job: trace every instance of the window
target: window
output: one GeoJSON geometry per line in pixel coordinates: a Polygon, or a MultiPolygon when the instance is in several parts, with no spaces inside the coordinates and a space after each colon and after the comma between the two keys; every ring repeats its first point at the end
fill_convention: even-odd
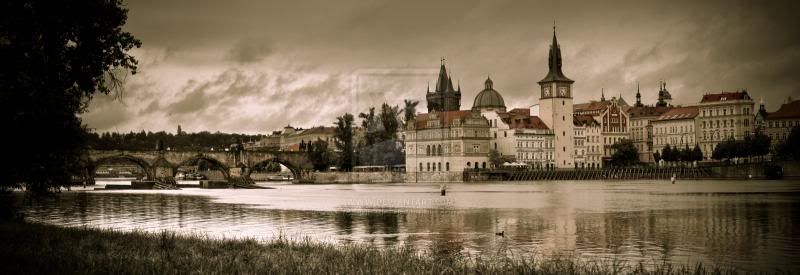
{"type": "Polygon", "coordinates": [[[449,162],[446,162],[446,171],[450,171],[450,167],[449,162]]]}
{"type": "Polygon", "coordinates": [[[423,171],[423,163],[419,163],[419,171],[423,171]]]}

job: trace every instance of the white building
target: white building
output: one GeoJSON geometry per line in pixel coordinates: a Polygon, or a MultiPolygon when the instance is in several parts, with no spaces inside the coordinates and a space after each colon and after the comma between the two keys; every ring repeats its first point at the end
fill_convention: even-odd
{"type": "Polygon", "coordinates": [[[726,92],[704,95],[699,105],[699,123],[698,140],[705,160],[709,160],[716,145],[723,141],[730,139],[743,139],[746,135],[753,134],[755,113],[753,109],[755,103],[745,90],[740,92],[726,92]]]}
{"type": "Polygon", "coordinates": [[[687,148],[693,149],[698,142],[696,133],[698,122],[697,117],[699,112],[699,108],[695,106],[689,107],[676,107],[658,117],[656,120],[652,121],[653,129],[654,150],[659,153],[663,152],[663,148],[668,145],[672,148],[683,149],[687,148]]]}
{"type": "Polygon", "coordinates": [[[490,136],[488,121],[477,112],[467,111],[456,111],[436,112],[425,114],[419,114],[414,122],[409,124],[405,132],[406,142],[406,168],[408,172],[459,172],[472,168],[487,168],[490,136]]]}

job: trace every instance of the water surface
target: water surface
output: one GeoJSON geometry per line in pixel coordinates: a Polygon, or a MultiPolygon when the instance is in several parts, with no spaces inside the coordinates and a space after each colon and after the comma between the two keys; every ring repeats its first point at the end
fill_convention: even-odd
{"type": "Polygon", "coordinates": [[[654,263],[666,260],[681,263],[703,262],[746,270],[800,269],[800,229],[795,225],[800,208],[800,183],[789,181],[680,181],[674,185],[664,181],[561,181],[557,182],[503,182],[475,184],[448,184],[446,197],[439,196],[439,184],[271,185],[277,189],[256,190],[224,189],[144,190],[75,192],[65,193],[55,199],[30,202],[24,207],[29,219],[58,225],[156,231],[167,229],[187,233],[197,233],[217,238],[242,238],[272,239],[281,236],[335,243],[361,242],[384,246],[405,246],[417,249],[445,249],[474,254],[488,254],[509,250],[520,253],[565,254],[588,258],[614,258],[634,262],[654,263]]]}

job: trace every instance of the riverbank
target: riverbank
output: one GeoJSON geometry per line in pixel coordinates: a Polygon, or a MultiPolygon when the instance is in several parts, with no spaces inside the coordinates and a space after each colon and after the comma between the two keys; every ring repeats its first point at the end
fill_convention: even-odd
{"type": "Polygon", "coordinates": [[[639,264],[605,261],[589,262],[569,257],[551,257],[543,259],[524,258],[505,253],[487,257],[473,258],[455,252],[443,250],[417,253],[405,248],[381,249],[366,245],[351,245],[337,246],[306,241],[292,241],[281,238],[277,240],[262,242],[251,240],[217,240],[199,236],[180,236],[170,232],[153,233],[129,232],[82,228],[69,228],[22,222],[0,222],[0,257],[5,263],[0,266],[0,274],[33,274],[56,273],[105,274],[242,273],[279,274],[291,273],[342,274],[460,274],[469,273],[606,274],[739,274],[732,270],[723,270],[704,265],[686,266],[658,263],[648,269],[639,264]]]}

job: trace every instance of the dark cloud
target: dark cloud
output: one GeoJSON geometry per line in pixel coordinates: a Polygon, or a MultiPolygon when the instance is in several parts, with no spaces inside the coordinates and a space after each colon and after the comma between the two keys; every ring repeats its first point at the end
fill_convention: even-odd
{"type": "Polygon", "coordinates": [[[240,63],[246,63],[259,62],[271,54],[273,50],[273,46],[269,43],[265,41],[254,39],[244,39],[236,44],[227,52],[226,57],[227,60],[240,63]]]}
{"type": "Polygon", "coordinates": [[[657,82],[665,79],[677,104],[695,104],[703,93],[747,88],[755,98],[764,97],[770,110],[775,110],[788,95],[800,98],[800,38],[794,29],[800,22],[796,12],[800,7],[797,1],[524,1],[509,0],[489,1],[237,1],[198,0],[189,5],[177,0],[153,1],[129,1],[130,14],[127,28],[145,43],[136,55],[142,62],[141,73],[131,77],[122,102],[98,98],[83,119],[93,127],[110,130],[173,129],[180,123],[188,130],[263,132],[289,123],[308,126],[331,123],[341,112],[356,112],[385,101],[399,105],[404,97],[423,101],[427,81],[434,81],[440,57],[444,56],[455,82],[460,81],[463,90],[462,107],[468,109],[489,73],[510,107],[525,107],[537,103],[537,83],[547,71],[547,53],[555,19],[564,58],[564,72],[575,81],[575,102],[599,98],[601,88],[610,96],[622,96],[631,102],[639,81],[645,102],[655,102],[657,82]]]}

